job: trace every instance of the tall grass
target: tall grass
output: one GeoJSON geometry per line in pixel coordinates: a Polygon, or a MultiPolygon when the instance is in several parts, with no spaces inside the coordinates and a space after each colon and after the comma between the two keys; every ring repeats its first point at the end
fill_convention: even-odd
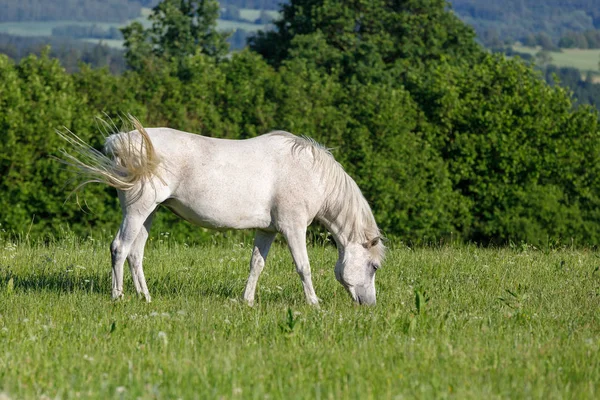
{"type": "Polygon", "coordinates": [[[0,241],[0,398],[168,398],[328,398],[562,398],[591,399],[600,397],[600,260],[594,251],[561,248],[542,251],[525,246],[512,249],[482,249],[471,246],[428,248],[391,247],[387,261],[377,276],[378,304],[374,307],[356,307],[332,275],[337,251],[327,246],[309,248],[315,288],[322,301],[320,309],[305,305],[303,292],[287,249],[279,243],[272,250],[258,288],[256,305],[252,309],[241,302],[251,250],[249,243],[230,240],[216,246],[190,247],[167,240],[150,242],[145,256],[145,271],[153,301],[148,305],[136,297],[128,273],[124,301],[110,301],[110,264],[107,241],[71,237],[44,245],[26,242],[0,241]]]}

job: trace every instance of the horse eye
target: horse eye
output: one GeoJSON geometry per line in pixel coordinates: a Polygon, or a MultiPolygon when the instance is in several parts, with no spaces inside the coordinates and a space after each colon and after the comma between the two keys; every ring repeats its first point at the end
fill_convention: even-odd
{"type": "Polygon", "coordinates": [[[377,270],[380,268],[380,265],[376,263],[371,263],[372,268],[376,271],[377,270]]]}

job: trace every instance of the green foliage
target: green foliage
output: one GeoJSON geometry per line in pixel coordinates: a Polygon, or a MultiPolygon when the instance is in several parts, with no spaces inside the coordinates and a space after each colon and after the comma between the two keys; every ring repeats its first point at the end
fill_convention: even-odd
{"type": "MultiPolygon", "coordinates": [[[[86,131],[92,124],[89,114],[78,98],[72,77],[64,73],[57,61],[50,59],[45,54],[38,58],[31,56],[26,58],[16,67],[5,57],[0,57],[0,73],[2,77],[0,85],[0,127],[3,145],[0,150],[0,207],[3,211],[0,215],[0,222],[3,228],[10,231],[30,233],[34,235],[45,235],[56,233],[57,226],[71,223],[78,232],[83,233],[99,222],[80,212],[75,204],[63,205],[66,195],[65,184],[72,177],[51,156],[62,144],[53,131],[66,126],[81,132],[82,137],[90,138],[86,131]]],[[[89,199],[89,205],[106,218],[115,202],[105,196],[95,196],[89,199]]]]}
{"type": "Polygon", "coordinates": [[[596,76],[590,73],[583,77],[580,70],[575,68],[559,68],[551,65],[544,69],[544,75],[546,82],[552,85],[559,85],[572,91],[573,95],[573,100],[576,105],[583,104],[587,104],[600,108],[600,83],[596,81],[596,76]]]}
{"type": "Polygon", "coordinates": [[[341,1],[335,0],[292,0],[288,3],[282,5],[282,18],[274,22],[275,30],[260,34],[250,40],[250,47],[265,57],[270,64],[278,66],[289,56],[290,50],[294,48],[295,38],[318,33],[336,51],[343,53],[342,67],[352,72],[364,65],[371,66],[381,64],[391,65],[400,60],[409,59],[415,62],[426,62],[438,59],[444,55],[451,55],[455,57],[468,57],[477,50],[473,39],[474,33],[451,13],[447,12],[445,0],[406,0],[402,1],[380,0],[341,1]]]}
{"type": "Polygon", "coordinates": [[[583,242],[596,243],[596,233],[592,234],[584,221],[593,221],[594,205],[600,199],[596,187],[598,143],[597,113],[585,108],[573,111],[570,99],[563,89],[546,85],[532,69],[518,62],[495,56],[487,56],[473,68],[445,66],[441,65],[429,71],[425,80],[419,75],[410,84],[430,122],[438,132],[431,136],[432,142],[446,161],[454,188],[462,195],[469,206],[471,218],[463,226],[466,236],[475,240],[486,241],[492,239],[503,242],[513,238],[539,243],[553,237],[573,237],[583,242]]]}
{"type": "MultiPolygon", "coordinates": [[[[0,196],[2,230],[39,236],[60,235],[65,223],[83,235],[92,230],[116,230],[120,212],[113,190],[90,184],[79,196],[86,214],[73,199],[63,203],[73,185],[64,185],[72,176],[47,155],[57,155],[62,144],[52,131],[65,126],[99,149],[103,144],[94,116],[118,121],[126,111],[135,115],[147,126],[166,126],[215,137],[243,139],[279,128],[314,138],[327,146],[363,190],[386,236],[415,243],[457,239],[482,243],[530,242],[535,244],[573,240],[582,245],[599,245],[600,143],[597,112],[585,107],[575,108],[568,92],[546,84],[539,73],[525,63],[486,53],[473,42],[473,33],[445,9],[445,2],[434,0],[355,2],[297,0],[284,7],[283,18],[273,32],[256,36],[253,48],[222,58],[217,48],[222,38],[210,36],[214,15],[213,2],[164,2],[155,7],[153,28],[132,24],[125,31],[131,70],[119,76],[85,67],[72,76],[46,55],[29,57],[16,64],[5,57],[0,60],[0,196]]],[[[209,240],[209,232],[178,221],[168,212],[159,211],[152,236],[190,242],[209,240]]]]}
{"type": "Polygon", "coordinates": [[[343,134],[344,142],[342,149],[337,155],[365,193],[375,211],[376,218],[383,231],[413,241],[428,240],[447,235],[454,231],[456,222],[466,210],[459,210],[458,196],[453,193],[451,181],[443,162],[435,150],[416,130],[416,122],[418,118],[418,108],[406,90],[385,85],[360,86],[350,90],[345,101],[351,118],[343,134]]]}
{"type": "Polygon", "coordinates": [[[214,0],[164,0],[154,7],[149,19],[152,23],[151,28],[145,29],[138,21],[122,29],[126,51],[125,58],[132,69],[142,72],[149,63],[156,62],[170,62],[177,65],[179,77],[184,79],[191,71],[184,68],[185,58],[199,52],[218,59],[223,57],[227,54],[228,46],[226,41],[227,35],[216,31],[216,22],[219,12],[219,4],[214,0]]]}

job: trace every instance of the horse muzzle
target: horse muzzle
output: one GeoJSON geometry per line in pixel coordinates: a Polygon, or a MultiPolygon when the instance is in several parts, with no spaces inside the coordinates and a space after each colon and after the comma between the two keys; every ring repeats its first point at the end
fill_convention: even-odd
{"type": "Polygon", "coordinates": [[[376,298],[375,289],[367,287],[360,286],[356,286],[349,289],[350,295],[354,301],[361,305],[367,305],[371,306],[376,304],[376,298]]]}

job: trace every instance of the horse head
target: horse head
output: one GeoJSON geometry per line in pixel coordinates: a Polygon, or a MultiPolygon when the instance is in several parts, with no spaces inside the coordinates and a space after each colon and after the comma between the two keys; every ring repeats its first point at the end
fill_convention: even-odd
{"type": "Polygon", "coordinates": [[[375,275],[383,260],[384,247],[379,236],[361,243],[351,242],[345,246],[339,248],[339,258],[335,267],[335,274],[336,278],[344,287],[348,292],[354,301],[360,304],[373,305],[376,303],[375,275]]]}

